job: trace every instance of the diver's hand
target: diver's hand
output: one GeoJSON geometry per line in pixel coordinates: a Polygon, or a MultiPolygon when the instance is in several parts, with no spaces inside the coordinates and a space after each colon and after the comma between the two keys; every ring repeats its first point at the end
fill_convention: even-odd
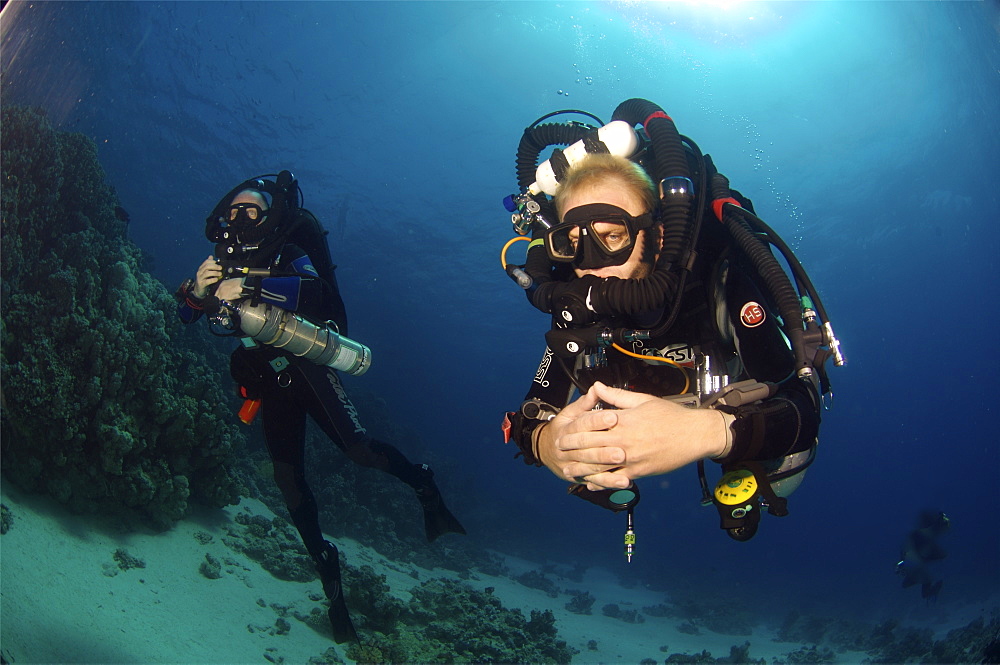
{"type": "Polygon", "coordinates": [[[589,392],[565,407],[559,414],[536,430],[537,444],[535,448],[538,459],[556,476],[569,482],[580,483],[581,479],[574,472],[566,473],[567,469],[573,470],[578,465],[586,465],[590,473],[601,473],[619,467],[625,459],[625,452],[620,448],[589,445],[585,435],[576,437],[567,447],[564,435],[571,427],[575,431],[598,430],[613,426],[618,420],[613,411],[591,411],[599,402],[595,392],[592,388],[589,392]],[[587,425],[579,427],[574,424],[581,418],[587,418],[587,425]]]}
{"type": "Polygon", "coordinates": [[[650,395],[610,387],[597,382],[585,397],[595,403],[600,400],[617,408],[581,414],[560,430],[555,446],[573,461],[561,467],[565,477],[586,479],[588,489],[626,488],[635,479],[669,472],[706,457],[718,457],[726,454],[730,445],[729,427],[734,417],[712,409],[693,409],[650,395]],[[622,450],[625,456],[624,462],[616,468],[592,463],[593,450],[622,450]]]}
{"type": "Polygon", "coordinates": [[[229,302],[233,302],[244,297],[243,291],[244,283],[243,278],[232,278],[220,281],[214,295],[220,300],[229,302]]]}
{"type": "Polygon", "coordinates": [[[207,296],[212,285],[220,281],[222,277],[222,269],[211,254],[199,267],[196,273],[195,281],[195,285],[193,289],[194,295],[201,300],[207,296]]]}

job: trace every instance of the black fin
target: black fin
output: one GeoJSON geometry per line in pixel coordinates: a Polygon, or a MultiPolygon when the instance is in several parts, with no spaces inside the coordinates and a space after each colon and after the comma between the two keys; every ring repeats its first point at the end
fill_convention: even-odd
{"type": "Polygon", "coordinates": [[[330,604],[328,615],[335,641],[339,644],[349,641],[358,641],[358,637],[345,601],[340,569],[339,553],[335,545],[326,540],[322,551],[316,556],[317,568],[320,575],[324,592],[329,600],[330,604]]]}
{"type": "Polygon", "coordinates": [[[331,599],[328,614],[335,642],[339,644],[351,641],[358,642],[358,636],[354,626],[342,592],[340,592],[335,599],[331,599]]]}
{"type": "Polygon", "coordinates": [[[440,495],[429,501],[421,500],[424,514],[425,531],[428,542],[432,542],[442,535],[447,533],[466,534],[466,530],[445,505],[440,495]]]}
{"type": "Polygon", "coordinates": [[[427,464],[419,464],[414,466],[416,477],[409,481],[416,493],[424,513],[425,532],[428,542],[432,542],[445,533],[454,533],[465,535],[467,531],[445,505],[441,494],[433,479],[434,473],[427,464]]]}

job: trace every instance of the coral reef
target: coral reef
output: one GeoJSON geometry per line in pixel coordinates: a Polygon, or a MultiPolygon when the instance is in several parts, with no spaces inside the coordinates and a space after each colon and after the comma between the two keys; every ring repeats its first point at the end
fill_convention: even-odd
{"type": "Polygon", "coordinates": [[[627,623],[645,623],[645,618],[638,610],[634,609],[624,610],[614,603],[604,605],[602,609],[602,615],[618,619],[627,623]]]}
{"type": "Polygon", "coordinates": [[[118,566],[123,572],[133,568],[145,568],[146,564],[144,560],[132,555],[124,549],[120,548],[113,553],[113,558],[117,563],[118,566]]]}
{"type": "Polygon", "coordinates": [[[554,598],[558,597],[560,590],[556,584],[542,573],[535,570],[530,570],[514,578],[514,579],[521,584],[527,587],[537,589],[543,591],[550,597],[554,598]]]}
{"type": "Polygon", "coordinates": [[[355,626],[364,627],[370,626],[376,628],[394,625],[406,612],[406,604],[390,594],[385,575],[379,574],[369,565],[363,565],[358,568],[351,566],[344,566],[344,581],[348,596],[347,600],[353,614],[359,618],[355,626]]]}
{"type": "Polygon", "coordinates": [[[741,645],[733,645],[730,649],[730,656],[714,658],[709,651],[705,650],[697,654],[676,653],[670,654],[664,662],[668,664],[725,664],[767,665],[767,659],[751,659],[750,654],[750,642],[745,642],[741,645]]]}
{"type": "Polygon", "coordinates": [[[200,564],[199,571],[202,575],[208,579],[217,579],[221,578],[221,565],[217,558],[206,552],[205,560],[200,564]]]}
{"type": "Polygon", "coordinates": [[[7,506],[3,504],[0,504],[0,535],[6,534],[9,531],[13,524],[13,514],[7,506]]]}
{"type": "Polygon", "coordinates": [[[574,590],[569,592],[573,597],[571,601],[565,604],[565,609],[576,614],[592,615],[592,607],[596,599],[592,594],[587,591],[574,590]]]}
{"type": "Polygon", "coordinates": [[[686,597],[676,597],[670,602],[644,607],[642,611],[650,616],[665,617],[673,617],[683,619],[695,630],[700,627],[719,634],[738,636],[747,636],[752,634],[753,628],[759,619],[753,612],[741,604],[735,604],[723,596],[715,596],[702,593],[686,597]]]}
{"type": "MultiPolygon", "coordinates": [[[[463,582],[446,578],[430,579],[411,589],[409,603],[391,594],[386,577],[369,565],[351,566],[342,555],[341,566],[348,605],[357,628],[362,635],[362,643],[353,645],[347,652],[348,657],[360,663],[441,662],[494,662],[569,663],[576,651],[558,638],[553,612],[532,610],[527,620],[521,610],[504,608],[490,586],[481,592],[463,582]]],[[[292,528],[280,517],[270,519],[242,511],[234,517],[238,527],[230,528],[222,540],[228,547],[246,554],[279,579],[307,582],[317,580],[316,571],[292,528]]],[[[321,632],[330,631],[325,609],[326,599],[316,593],[309,598],[317,604],[310,612],[294,612],[272,605],[282,618],[289,615],[321,632]]],[[[219,572],[215,558],[208,555],[201,565],[201,574],[211,577],[219,572]]],[[[340,662],[332,651],[311,660],[312,663],[340,662]]],[[[250,631],[280,632],[281,627],[251,626],[250,631]]]]}
{"type": "Polygon", "coordinates": [[[42,112],[18,107],[2,108],[2,222],[0,280],[2,303],[0,370],[3,375],[2,461],[5,477],[28,491],[47,493],[74,511],[131,515],[164,529],[187,513],[191,499],[216,507],[237,502],[239,485],[227,468],[243,438],[234,425],[221,376],[180,332],[170,293],[141,268],[141,251],[126,238],[127,223],[115,215],[117,197],[105,182],[94,142],[82,135],[55,131],[42,112]]]}
{"type": "Polygon", "coordinates": [[[678,664],[707,663],[716,663],[717,659],[713,658],[710,652],[704,650],[697,654],[676,653],[670,654],[664,662],[667,664],[680,663],[678,664]]]}
{"type": "Polygon", "coordinates": [[[788,654],[790,663],[801,662],[836,662],[829,650],[863,652],[868,654],[867,663],[963,663],[982,662],[991,642],[1000,639],[1000,617],[994,616],[990,620],[980,617],[963,627],[951,630],[943,639],[935,640],[931,630],[900,626],[898,621],[890,619],[872,626],[839,618],[813,616],[792,612],[786,617],[777,634],[775,641],[814,643],[815,647],[788,654]],[[829,645],[824,648],[817,648],[821,645],[829,645]]]}
{"type": "Polygon", "coordinates": [[[868,652],[873,657],[867,662],[876,663],[893,663],[910,662],[933,663],[972,663],[991,662],[986,659],[988,647],[1000,637],[1000,617],[993,617],[988,623],[984,618],[980,617],[963,627],[950,630],[942,640],[934,640],[929,630],[905,629],[892,631],[892,640],[868,652]]]}
{"type": "Polygon", "coordinates": [[[664,617],[671,616],[671,609],[666,605],[661,603],[656,605],[643,607],[642,612],[648,616],[659,617],[664,617]]]}
{"type": "Polygon", "coordinates": [[[308,582],[317,579],[315,566],[301,542],[297,533],[280,517],[269,519],[261,515],[252,515],[242,510],[234,519],[241,527],[227,529],[227,535],[222,537],[222,542],[232,549],[243,553],[258,563],[276,578],[288,581],[308,582]]]}
{"type": "Polygon", "coordinates": [[[686,621],[682,623],[677,625],[678,632],[686,634],[696,635],[700,635],[701,632],[697,625],[692,621],[686,621]]]}
{"type": "Polygon", "coordinates": [[[347,601],[353,615],[364,621],[362,643],[351,645],[346,655],[359,663],[451,663],[455,662],[502,663],[569,663],[576,651],[558,638],[552,611],[532,611],[528,619],[517,609],[508,609],[489,591],[480,592],[462,582],[443,578],[428,580],[411,590],[411,600],[405,604],[389,595],[382,577],[372,571],[345,566],[345,573],[349,586],[347,601]]]}
{"type": "Polygon", "coordinates": [[[320,656],[316,657],[310,658],[307,665],[341,665],[345,662],[340,657],[336,649],[331,647],[320,656]]]}
{"type": "Polygon", "coordinates": [[[833,663],[837,662],[835,654],[828,648],[818,648],[814,645],[807,647],[802,647],[785,655],[783,663],[796,664],[806,664],[833,663]]]}

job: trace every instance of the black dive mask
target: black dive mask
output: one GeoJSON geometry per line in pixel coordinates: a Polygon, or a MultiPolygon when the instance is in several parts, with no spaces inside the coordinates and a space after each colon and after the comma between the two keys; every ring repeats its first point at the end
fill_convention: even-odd
{"type": "Polygon", "coordinates": [[[257,204],[251,203],[240,203],[231,205],[228,212],[228,225],[232,226],[238,229],[247,229],[261,224],[267,218],[267,211],[257,204]]]}
{"type": "Polygon", "coordinates": [[[556,262],[571,263],[578,269],[595,269],[623,264],[627,261],[635,244],[638,232],[653,227],[653,217],[649,212],[634,217],[621,208],[610,204],[595,203],[575,207],[565,213],[562,223],[553,227],[546,232],[545,245],[550,259],[556,262]]]}

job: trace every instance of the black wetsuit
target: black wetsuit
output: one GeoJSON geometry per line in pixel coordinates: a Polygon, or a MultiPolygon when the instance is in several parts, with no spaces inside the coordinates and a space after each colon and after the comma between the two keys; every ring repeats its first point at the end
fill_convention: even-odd
{"type": "MultiPolygon", "coordinates": [[[[721,225],[707,220],[698,241],[698,259],[688,280],[678,318],[664,336],[625,348],[638,354],[649,348],[687,368],[685,372],[664,363],[637,359],[608,348],[606,367],[576,369],[576,376],[583,390],[598,380],[608,385],[664,397],[682,394],[688,381],[694,382],[694,363],[699,356],[708,356],[716,374],[726,374],[730,383],[751,379],[777,385],[771,397],[737,411],[733,447],[725,459],[715,460],[725,465],[743,461],[764,461],[807,450],[815,445],[820,421],[820,402],[814,385],[794,376],[794,357],[780,330],[774,308],[760,290],[751,272],[730,248],[721,225]]],[[[573,399],[575,385],[548,347],[525,400],[539,400],[560,410],[573,399]]],[[[527,464],[541,465],[532,452],[531,432],[545,421],[511,413],[511,434],[527,464]]],[[[655,329],[664,315],[654,312],[637,321],[621,318],[601,321],[610,328],[655,329]]]]}
{"type": "MultiPolygon", "coordinates": [[[[316,559],[327,546],[319,524],[317,503],[305,477],[305,441],[306,415],[311,416],[327,436],[355,463],[387,472],[415,489],[423,502],[427,493],[438,494],[427,466],[412,463],[392,445],[373,439],[368,435],[335,370],[296,356],[280,349],[259,344],[248,338],[231,355],[230,372],[248,397],[261,399],[261,414],[267,448],[274,464],[274,478],[283,495],[293,522],[310,554],[316,559]]],[[[326,280],[321,280],[308,255],[294,244],[286,244],[272,257],[249,256],[248,267],[269,267],[278,272],[294,272],[298,275],[246,279],[247,290],[259,287],[259,301],[295,311],[311,322],[336,321],[341,333],[347,335],[346,313],[332,270],[326,280]]],[[[200,302],[190,295],[179,304],[179,317],[187,324],[201,317],[200,302]]]]}
{"type": "Polygon", "coordinates": [[[337,371],[268,347],[251,350],[238,349],[234,353],[233,364],[255,365],[263,375],[259,388],[262,425],[267,447],[274,465],[274,478],[283,495],[293,521],[310,553],[314,556],[325,546],[320,529],[316,502],[305,478],[305,439],[306,415],[310,415],[323,432],[355,463],[387,472],[415,489],[421,486],[424,468],[412,463],[394,446],[374,439],[368,435],[339,378],[337,371]],[[287,360],[288,365],[279,371],[273,371],[271,362],[287,360]]]}
{"type": "MultiPolygon", "coordinates": [[[[338,549],[323,538],[316,500],[306,480],[305,465],[306,416],[311,416],[321,429],[354,463],[388,472],[414,489],[423,511],[426,536],[431,541],[445,533],[466,533],[445,505],[429,467],[412,463],[392,445],[369,437],[335,370],[247,337],[231,356],[230,371],[245,397],[260,401],[265,440],[274,468],[274,479],[283,496],[292,520],[315,563],[330,605],[328,612],[335,641],[341,643],[358,639],[343,593],[338,549]]],[[[347,318],[322,228],[312,213],[297,207],[273,232],[285,234],[216,247],[216,254],[229,257],[242,268],[270,269],[272,277],[248,276],[243,281],[243,295],[252,306],[267,305],[272,314],[275,308],[291,311],[312,324],[321,326],[334,321],[340,334],[347,337],[347,318]]],[[[178,292],[178,316],[188,324],[200,318],[207,301],[194,297],[191,279],[178,292]]],[[[256,228],[245,231],[249,236],[256,228]]]]}

